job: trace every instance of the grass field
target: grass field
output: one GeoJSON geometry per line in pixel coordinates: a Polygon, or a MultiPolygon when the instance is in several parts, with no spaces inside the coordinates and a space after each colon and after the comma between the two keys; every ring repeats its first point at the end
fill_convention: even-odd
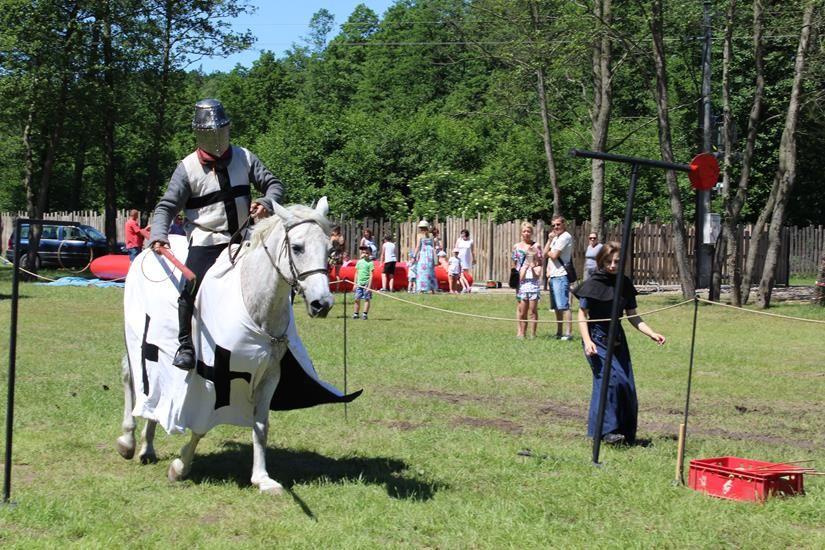
{"type": "MultiPolygon", "coordinates": [[[[122,290],[114,289],[55,288],[25,284],[21,290],[12,496],[16,506],[0,509],[0,543],[5,548],[51,547],[68,543],[79,547],[437,547],[441,548],[568,547],[825,548],[825,477],[806,477],[806,496],[772,499],[761,505],[713,499],[673,484],[676,430],[683,410],[689,353],[692,304],[649,316],[646,321],[669,338],[663,349],[628,329],[639,395],[641,446],[602,449],[603,468],[590,465],[590,441],[584,436],[591,377],[578,342],[550,340],[551,326],[542,324],[538,340],[516,341],[513,324],[450,315],[376,297],[369,321],[349,321],[349,390],[364,388],[364,394],[344,411],[342,405],[271,414],[269,472],[290,490],[280,499],[261,495],[250,485],[251,430],[227,426],[212,431],[201,443],[189,481],[171,485],[164,473],[185,438],[158,435],[159,464],[146,465],[121,459],[113,448],[121,423],[122,290]]],[[[713,306],[701,306],[687,456],[692,458],[734,455],[767,460],[808,460],[825,470],[825,326],[763,317],[713,306]]],[[[324,379],[343,385],[341,301],[327,320],[311,320],[298,309],[299,330],[324,379]]],[[[481,315],[512,317],[515,302],[511,294],[409,297],[413,302],[481,315]]],[[[6,343],[10,306],[10,270],[0,268],[0,330],[6,343]]],[[[778,304],[773,313],[825,320],[825,310],[802,304],[778,304]]],[[[677,296],[640,296],[641,312],[681,301],[677,296]]],[[[4,398],[8,355],[3,344],[0,362],[4,398]]]]}

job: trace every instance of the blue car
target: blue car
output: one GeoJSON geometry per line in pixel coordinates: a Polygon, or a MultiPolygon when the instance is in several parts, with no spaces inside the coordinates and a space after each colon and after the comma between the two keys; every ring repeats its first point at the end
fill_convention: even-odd
{"type": "MultiPolygon", "coordinates": [[[[61,267],[83,267],[89,264],[92,259],[109,253],[105,236],[95,228],[87,225],[68,225],[57,223],[43,224],[35,264],[38,269],[42,266],[49,265],[61,267]]],[[[21,226],[21,238],[20,247],[22,255],[28,253],[29,234],[30,228],[28,223],[21,226]]],[[[14,233],[8,241],[7,259],[13,262],[15,257],[14,242],[14,233]]],[[[125,244],[117,243],[116,253],[125,254],[125,244]]],[[[20,260],[25,261],[25,257],[20,260]]]]}

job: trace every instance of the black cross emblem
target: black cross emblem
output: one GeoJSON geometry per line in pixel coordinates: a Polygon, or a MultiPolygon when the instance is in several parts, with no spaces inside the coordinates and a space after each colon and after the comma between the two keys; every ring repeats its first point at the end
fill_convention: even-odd
{"type": "Polygon", "coordinates": [[[217,345],[214,352],[215,360],[215,366],[209,366],[198,359],[196,372],[205,379],[213,382],[216,394],[216,399],[214,407],[215,410],[230,404],[230,386],[231,380],[240,378],[246,380],[247,383],[251,383],[251,373],[230,371],[230,364],[231,352],[217,345]]]}
{"type": "Polygon", "coordinates": [[[145,395],[149,395],[149,385],[148,374],[146,366],[146,361],[148,360],[156,362],[158,361],[158,356],[159,348],[155,345],[147,342],[147,338],[150,322],[150,318],[148,314],[145,317],[145,324],[141,347],[141,364],[142,372],[143,392],[145,395]]]}

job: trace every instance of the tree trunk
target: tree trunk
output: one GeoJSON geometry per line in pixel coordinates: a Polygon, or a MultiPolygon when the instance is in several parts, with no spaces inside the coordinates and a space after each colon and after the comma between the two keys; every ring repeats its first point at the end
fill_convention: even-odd
{"type": "Polygon", "coordinates": [[[818,281],[816,281],[816,285],[815,290],[813,304],[825,307],[825,254],[822,255],[821,262],[820,273],[818,281]]]}
{"type": "Polygon", "coordinates": [[[768,233],[768,247],[758,292],[758,301],[760,308],[769,308],[773,288],[781,238],[781,230],[785,220],[785,212],[795,183],[797,150],[796,133],[801,106],[800,97],[804,73],[805,63],[811,32],[811,25],[814,9],[814,2],[809,2],[805,8],[795,62],[793,82],[779,152],[779,164],[774,182],[777,192],[768,233]]]}
{"type": "MultiPolygon", "coordinates": [[[[545,80],[543,68],[539,65],[536,70],[537,88],[542,126],[542,136],[548,172],[553,195],[553,216],[561,216],[561,196],[558,184],[552,144],[552,135],[550,129],[546,95],[545,80]]],[[[538,29],[539,25],[539,16],[537,6],[535,2],[530,2],[531,14],[531,18],[534,30],[538,29]]]]}
{"type": "MultiPolygon", "coordinates": [[[[596,19],[602,30],[593,42],[592,61],[593,91],[593,106],[591,114],[591,150],[604,153],[606,147],[612,102],[612,76],[610,70],[612,55],[611,39],[606,28],[612,21],[611,0],[595,0],[593,11],[596,19]]],[[[591,231],[598,233],[600,243],[605,239],[603,212],[605,165],[603,160],[593,159],[591,167],[592,176],[590,210],[591,231]]]]}
{"type": "MultiPolygon", "coordinates": [[[[156,115],[154,133],[155,143],[166,143],[166,122],[165,115],[167,108],[169,88],[169,75],[171,70],[172,22],[174,15],[175,4],[172,0],[168,0],[165,4],[164,13],[164,30],[163,57],[160,78],[160,83],[157,100],[154,106],[156,115]]],[[[160,147],[152,147],[149,152],[148,167],[148,182],[143,207],[144,212],[152,212],[157,202],[160,186],[161,177],[160,162],[160,147]]]]}
{"type": "Polygon", "coordinates": [[[111,3],[105,2],[102,15],[103,30],[102,34],[104,91],[103,115],[104,121],[103,143],[104,171],[104,195],[105,233],[109,252],[115,252],[117,243],[116,222],[117,212],[115,180],[115,121],[116,113],[114,107],[115,99],[114,65],[112,39],[111,3]]]}
{"type": "MultiPolygon", "coordinates": [[[[730,297],[733,305],[741,306],[749,293],[749,280],[743,295],[742,260],[740,250],[740,235],[737,229],[742,209],[746,199],[756,140],[761,119],[765,84],[764,71],[764,43],[763,39],[764,5],[763,0],[755,0],[753,4],[753,31],[755,75],[755,89],[748,121],[748,127],[738,185],[735,195],[731,195],[731,190],[726,190],[722,236],[725,240],[728,251],[727,259],[728,271],[732,285],[730,297]]],[[[726,125],[726,135],[731,131],[726,125]]]]}
{"type": "MultiPolygon", "coordinates": [[[[667,79],[665,56],[663,41],[662,0],[654,0],[652,4],[653,8],[651,27],[653,42],[653,50],[656,79],[655,86],[655,97],[657,105],[658,121],[658,134],[662,159],[667,162],[673,162],[671,135],[669,123],[667,79]]],[[[673,231],[674,245],[683,296],[687,299],[694,297],[695,289],[693,271],[688,259],[687,248],[688,241],[685,226],[683,208],[675,172],[671,170],[666,170],[666,179],[669,191],[671,207],[673,218],[673,231]]]]}

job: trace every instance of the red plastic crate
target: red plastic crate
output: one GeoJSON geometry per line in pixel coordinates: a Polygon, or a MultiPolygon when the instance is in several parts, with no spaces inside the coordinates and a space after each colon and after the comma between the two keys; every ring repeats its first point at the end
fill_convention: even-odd
{"type": "Polygon", "coordinates": [[[770,496],[779,494],[786,495],[804,494],[803,483],[803,473],[787,471],[795,469],[793,465],[753,460],[737,457],[728,456],[724,457],[691,460],[689,471],[689,488],[720,498],[737,500],[762,502],[770,496]]]}

